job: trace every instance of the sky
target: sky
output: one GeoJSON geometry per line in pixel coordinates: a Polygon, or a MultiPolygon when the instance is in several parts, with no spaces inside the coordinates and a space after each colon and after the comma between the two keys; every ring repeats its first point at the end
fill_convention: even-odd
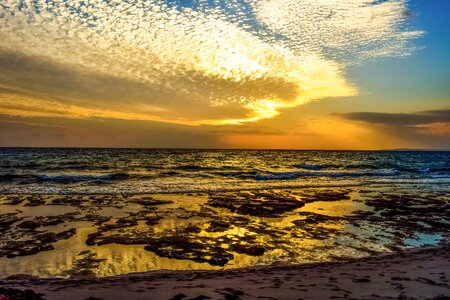
{"type": "Polygon", "coordinates": [[[0,4],[0,147],[146,147],[294,149],[450,149],[450,20],[450,1],[438,0],[193,0],[120,0],[3,0],[0,4]]]}

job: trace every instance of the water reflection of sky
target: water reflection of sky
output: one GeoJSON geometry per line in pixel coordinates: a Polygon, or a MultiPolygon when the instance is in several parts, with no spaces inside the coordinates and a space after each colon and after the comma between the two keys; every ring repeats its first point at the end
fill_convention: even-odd
{"type": "MultiPolygon", "coordinates": [[[[156,195],[155,199],[170,200],[174,203],[154,207],[152,214],[162,216],[158,223],[150,226],[139,220],[137,226],[120,229],[116,232],[131,232],[135,234],[150,234],[161,236],[169,233],[173,234],[183,228],[193,227],[202,229],[192,237],[201,241],[206,237],[208,242],[228,250],[227,239],[222,243],[218,240],[225,237],[243,244],[248,243],[247,236],[256,238],[251,241],[267,249],[262,256],[252,256],[233,252],[234,259],[227,263],[224,268],[237,268],[255,265],[288,262],[297,263],[334,260],[341,258],[363,257],[376,252],[389,252],[395,247],[403,248],[437,244],[445,237],[443,232],[423,233],[411,227],[409,233],[403,235],[403,240],[398,240],[398,228],[394,228],[391,223],[376,223],[355,214],[359,211],[373,212],[373,207],[366,205],[365,199],[372,197],[381,189],[376,188],[371,192],[355,190],[349,194],[350,199],[335,201],[316,201],[308,203],[302,207],[275,218],[255,216],[242,216],[223,208],[213,208],[207,205],[207,195],[156,195]],[[208,232],[209,223],[213,220],[226,220],[230,220],[230,228],[215,232],[208,232]],[[308,220],[310,212],[331,218],[322,221],[306,223],[305,227],[294,225],[296,221],[308,220]],[[232,224],[235,217],[243,217],[248,219],[248,224],[232,224]],[[348,221],[352,216],[356,216],[356,220],[348,221]]],[[[162,269],[173,270],[219,269],[223,267],[181,259],[173,259],[159,256],[152,252],[144,250],[144,245],[128,245],[110,244],[99,246],[86,246],[87,235],[97,231],[92,222],[83,221],[66,223],[39,229],[56,232],[77,227],[77,234],[69,239],[56,242],[52,251],[45,251],[34,255],[11,258],[0,258],[1,276],[22,273],[47,277],[66,275],[82,259],[84,251],[92,251],[101,262],[92,270],[96,276],[105,276],[162,269]]],[[[130,213],[136,213],[143,208],[136,204],[96,208],[95,202],[80,207],[43,205],[35,207],[6,205],[1,206],[2,213],[19,212],[19,216],[33,217],[77,212],[98,211],[99,215],[120,218],[126,217],[130,213]]],[[[292,191],[301,193],[305,191],[292,191]]]]}

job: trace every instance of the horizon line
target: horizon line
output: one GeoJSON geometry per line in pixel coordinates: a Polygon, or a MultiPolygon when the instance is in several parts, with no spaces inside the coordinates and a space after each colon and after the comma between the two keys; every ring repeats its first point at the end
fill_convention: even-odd
{"type": "Polygon", "coordinates": [[[161,150],[196,150],[209,151],[213,150],[218,151],[331,151],[346,151],[375,152],[379,151],[394,152],[424,152],[428,151],[433,152],[450,152],[450,148],[446,149],[442,149],[436,148],[437,149],[417,148],[404,148],[382,149],[313,149],[279,148],[218,148],[196,147],[188,148],[190,147],[91,147],[57,146],[58,147],[50,146],[0,146],[0,149],[52,149],[91,150],[161,150]]]}

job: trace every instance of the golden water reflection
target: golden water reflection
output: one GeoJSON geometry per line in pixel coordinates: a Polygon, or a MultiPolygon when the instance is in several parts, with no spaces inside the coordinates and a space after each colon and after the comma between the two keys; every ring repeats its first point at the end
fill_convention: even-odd
{"type": "MultiPolygon", "coordinates": [[[[71,228],[77,228],[77,234],[71,238],[54,243],[54,250],[40,252],[34,255],[9,258],[0,258],[0,277],[16,274],[29,274],[44,277],[64,276],[68,277],[81,259],[83,253],[90,251],[99,262],[90,270],[98,277],[155,270],[213,270],[246,267],[256,265],[288,262],[293,263],[311,262],[332,260],[336,257],[361,257],[369,254],[356,248],[361,244],[382,251],[387,251],[385,247],[369,240],[367,229],[359,228],[338,219],[322,220],[302,227],[296,224],[307,218],[307,212],[332,217],[351,216],[355,211],[372,209],[359,200],[362,196],[356,192],[352,192],[349,199],[334,201],[316,201],[307,203],[302,207],[274,218],[259,216],[243,216],[223,208],[212,208],[207,205],[207,195],[151,195],[154,200],[169,200],[174,202],[153,207],[148,210],[149,214],[162,217],[155,225],[148,225],[141,219],[134,227],[117,229],[118,233],[137,232],[159,236],[176,233],[181,229],[191,226],[198,228],[198,232],[192,235],[192,239],[201,243],[208,243],[225,250],[230,248],[229,241],[237,242],[243,245],[254,243],[262,246],[266,250],[262,256],[254,256],[232,252],[234,258],[223,267],[182,259],[174,259],[163,257],[144,249],[144,245],[132,245],[110,244],[99,246],[88,246],[86,242],[88,235],[99,230],[91,221],[71,222],[49,227],[45,230],[57,232],[71,228]],[[208,231],[211,220],[229,220],[229,227],[219,231],[208,231]],[[237,218],[246,219],[246,224],[233,223],[237,218]]],[[[0,205],[1,213],[20,211],[20,216],[35,217],[96,210],[102,216],[110,216],[114,219],[125,217],[132,213],[136,213],[143,209],[141,204],[131,203],[114,207],[91,208],[87,205],[78,207],[57,205],[32,207],[26,206],[0,205]]],[[[115,223],[110,220],[107,224],[115,223]]]]}

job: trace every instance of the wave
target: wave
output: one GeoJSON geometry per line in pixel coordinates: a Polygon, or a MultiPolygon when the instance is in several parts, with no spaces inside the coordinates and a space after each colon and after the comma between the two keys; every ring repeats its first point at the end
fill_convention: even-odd
{"type": "Polygon", "coordinates": [[[431,184],[440,189],[446,189],[449,185],[450,181],[450,177],[440,178],[416,178],[378,177],[356,178],[325,178],[318,180],[314,176],[304,180],[282,181],[283,180],[261,181],[255,180],[251,182],[247,181],[224,182],[207,180],[196,180],[194,183],[188,180],[169,184],[165,182],[150,181],[143,184],[139,182],[134,183],[130,182],[119,182],[116,184],[82,184],[66,185],[60,184],[22,185],[0,184],[0,194],[71,194],[75,195],[106,194],[110,195],[127,194],[155,194],[186,193],[209,193],[233,191],[271,189],[292,189],[326,187],[340,187],[363,186],[374,185],[379,187],[384,186],[394,187],[398,185],[413,185],[416,189],[419,184],[429,189],[431,184]]]}
{"type": "Polygon", "coordinates": [[[130,178],[130,175],[123,173],[111,173],[113,174],[97,175],[66,175],[68,174],[60,175],[41,175],[37,176],[36,181],[39,182],[45,182],[63,183],[71,184],[69,183],[90,182],[100,182],[115,181],[126,180],[130,178]]]}
{"type": "Polygon", "coordinates": [[[303,177],[328,177],[332,178],[339,177],[391,177],[393,176],[417,178],[422,177],[436,176],[445,177],[450,176],[449,169],[447,168],[434,168],[430,167],[420,168],[409,168],[406,170],[403,168],[398,169],[392,168],[373,168],[361,169],[351,168],[347,169],[343,168],[337,169],[326,169],[329,165],[302,165],[302,171],[286,171],[282,172],[260,171],[237,171],[217,172],[213,174],[226,177],[232,177],[242,179],[269,180],[288,180],[303,177]]]}
{"type": "Polygon", "coordinates": [[[374,170],[390,168],[395,168],[395,166],[383,164],[378,165],[370,164],[348,164],[350,165],[345,165],[344,169],[365,169],[374,170]]]}
{"type": "MultiPolygon", "coordinates": [[[[174,169],[184,171],[193,172],[206,171],[210,171],[219,169],[218,167],[208,166],[204,166],[192,164],[187,164],[189,165],[183,165],[175,167],[174,169]]],[[[228,167],[224,167],[225,169],[228,167]]]]}
{"type": "Polygon", "coordinates": [[[276,172],[258,172],[252,171],[242,172],[238,171],[232,172],[221,172],[215,173],[222,176],[243,179],[266,180],[289,180],[296,179],[302,177],[328,177],[332,178],[341,177],[376,177],[395,176],[401,173],[397,170],[366,170],[361,172],[353,171],[298,171],[276,172]]]}
{"type": "Polygon", "coordinates": [[[43,175],[37,176],[38,181],[50,182],[69,183],[83,182],[98,181],[107,181],[126,180],[130,178],[129,174],[123,173],[111,173],[113,174],[97,175],[56,175],[52,176],[48,175],[43,175]]]}
{"type": "Polygon", "coordinates": [[[226,172],[219,172],[215,173],[215,174],[226,177],[234,177],[242,179],[252,179],[260,173],[256,171],[228,171],[226,172]]]}
{"type": "MultiPolygon", "coordinates": [[[[398,169],[399,166],[395,164],[381,163],[377,164],[359,163],[353,163],[349,164],[295,164],[291,166],[295,168],[307,170],[316,171],[327,169],[348,170],[371,170],[394,169],[398,169]]],[[[410,169],[404,169],[407,170],[412,170],[410,169]]]]}
{"type": "Polygon", "coordinates": [[[0,176],[0,182],[8,182],[18,180],[30,179],[33,178],[33,175],[23,174],[25,175],[19,174],[3,174],[1,175],[0,176]]]}
{"type": "Polygon", "coordinates": [[[133,176],[126,173],[110,173],[112,174],[96,175],[74,175],[70,174],[52,175],[21,174],[6,174],[0,175],[0,182],[4,182],[17,181],[24,183],[54,182],[55,183],[68,183],[66,184],[81,182],[90,182],[113,181],[126,180],[131,178],[133,176]]]}
{"type": "Polygon", "coordinates": [[[361,163],[359,164],[295,164],[291,166],[295,168],[312,171],[333,170],[359,170],[362,172],[369,170],[394,170],[402,173],[406,172],[411,173],[444,173],[450,171],[450,167],[444,166],[410,166],[399,164],[386,163],[374,164],[361,163]]]}
{"type": "Polygon", "coordinates": [[[325,164],[296,164],[292,166],[299,169],[312,170],[320,170],[332,167],[338,167],[337,165],[325,164]]]}
{"type": "Polygon", "coordinates": [[[197,171],[210,169],[211,168],[206,168],[201,166],[192,164],[187,164],[189,165],[184,165],[175,167],[175,169],[189,171],[197,171]]]}
{"type": "Polygon", "coordinates": [[[399,174],[400,172],[396,170],[381,170],[377,171],[373,171],[353,172],[344,171],[326,172],[300,172],[296,171],[292,172],[273,172],[266,174],[257,174],[253,179],[260,180],[289,180],[296,179],[302,177],[334,177],[332,178],[341,177],[378,177],[395,176],[399,174]]]}

